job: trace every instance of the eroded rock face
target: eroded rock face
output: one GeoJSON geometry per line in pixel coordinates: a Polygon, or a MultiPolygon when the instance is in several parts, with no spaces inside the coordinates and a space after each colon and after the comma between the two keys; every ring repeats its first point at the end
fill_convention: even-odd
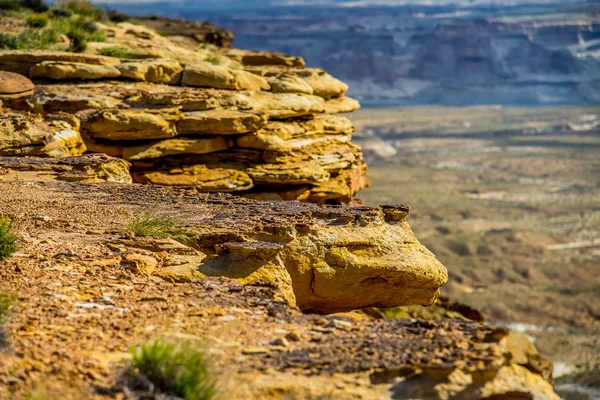
{"type": "Polygon", "coordinates": [[[7,111],[0,114],[0,156],[13,156],[28,155],[58,157],[67,156],[80,156],[86,151],[86,147],[78,131],[77,122],[59,114],[50,116],[46,120],[36,115],[16,113],[7,111]]]}

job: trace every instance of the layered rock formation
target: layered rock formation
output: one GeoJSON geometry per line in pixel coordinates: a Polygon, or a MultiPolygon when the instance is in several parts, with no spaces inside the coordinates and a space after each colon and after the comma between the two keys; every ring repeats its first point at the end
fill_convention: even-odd
{"type": "MultiPolygon", "coordinates": [[[[123,158],[131,163],[134,182],[179,186],[190,186],[205,192],[236,192],[259,198],[313,201],[319,203],[349,203],[356,192],[368,185],[361,149],[349,142],[354,128],[348,119],[334,114],[352,111],[358,107],[357,101],[343,96],[349,87],[320,69],[304,68],[302,59],[280,54],[237,50],[194,49],[185,43],[179,45],[145,27],[122,22],[115,26],[98,25],[109,35],[109,41],[91,46],[97,53],[116,45],[137,59],[122,59],[99,55],[41,51],[0,51],[0,69],[31,77],[37,84],[31,98],[17,97],[4,100],[5,107],[21,111],[32,111],[48,117],[59,111],[73,114],[88,152],[100,152],[123,158]]],[[[13,147],[12,153],[24,152],[13,147]]]]}

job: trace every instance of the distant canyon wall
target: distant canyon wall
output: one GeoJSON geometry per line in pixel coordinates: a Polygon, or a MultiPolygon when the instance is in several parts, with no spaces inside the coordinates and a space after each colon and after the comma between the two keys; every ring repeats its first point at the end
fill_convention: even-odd
{"type": "Polygon", "coordinates": [[[532,105],[574,104],[600,104],[600,19],[597,15],[552,13],[540,16],[517,15],[510,18],[498,18],[472,13],[466,18],[457,13],[434,18],[420,13],[405,14],[366,9],[363,13],[356,10],[313,11],[308,14],[262,17],[252,14],[217,18],[216,23],[236,33],[236,47],[280,51],[303,56],[309,65],[322,67],[350,84],[350,94],[361,99],[364,104],[434,104],[457,105],[481,104],[532,105]]]}

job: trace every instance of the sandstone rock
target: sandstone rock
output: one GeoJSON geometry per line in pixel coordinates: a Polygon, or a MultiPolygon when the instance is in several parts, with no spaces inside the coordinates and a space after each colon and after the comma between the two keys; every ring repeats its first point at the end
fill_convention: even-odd
{"type": "Polygon", "coordinates": [[[16,99],[33,95],[34,85],[27,77],[19,74],[0,70],[0,100],[16,99]]]}
{"type": "Polygon", "coordinates": [[[133,62],[128,62],[121,64],[116,67],[120,72],[122,77],[139,81],[144,81],[154,83],[177,85],[181,80],[181,74],[183,69],[178,61],[167,59],[157,59],[153,60],[133,62]]]}
{"type": "Polygon", "coordinates": [[[204,111],[185,113],[180,121],[177,122],[177,129],[180,135],[200,135],[204,134],[223,135],[237,134],[256,131],[262,127],[266,122],[264,117],[249,113],[229,110],[211,110],[209,111],[204,111]]]}
{"type": "Polygon", "coordinates": [[[159,262],[156,258],[152,256],[133,252],[134,253],[127,253],[123,258],[121,262],[122,265],[127,267],[137,274],[148,276],[152,275],[158,266],[159,262]]]}
{"type": "Polygon", "coordinates": [[[348,85],[324,72],[317,73],[311,73],[301,77],[306,83],[312,87],[315,95],[328,99],[340,97],[346,93],[348,89],[348,85]]]}
{"type": "Polygon", "coordinates": [[[53,157],[76,156],[80,156],[84,154],[87,149],[79,133],[71,129],[67,129],[49,134],[45,137],[45,145],[41,151],[41,153],[53,157]]]}
{"type": "Polygon", "coordinates": [[[162,157],[178,154],[202,154],[225,150],[229,147],[223,137],[212,137],[210,138],[194,139],[184,138],[170,139],[162,141],[149,143],[137,146],[125,147],[123,150],[123,157],[127,160],[137,160],[162,157]]]}
{"type": "Polygon", "coordinates": [[[309,162],[307,163],[298,163],[286,165],[272,164],[264,164],[245,169],[256,185],[272,184],[277,185],[289,185],[316,184],[324,182],[328,180],[330,176],[328,172],[318,165],[309,162]]]}
{"type": "Polygon", "coordinates": [[[78,53],[40,50],[0,50],[0,70],[8,71],[18,73],[22,75],[29,76],[30,70],[34,65],[47,61],[90,64],[94,65],[113,66],[119,64],[120,60],[116,58],[110,57],[78,53]]]}
{"type": "Polygon", "coordinates": [[[326,115],[318,115],[313,118],[307,120],[297,121],[292,120],[286,121],[270,121],[264,128],[257,132],[242,136],[237,139],[238,146],[248,148],[283,151],[297,149],[308,146],[313,146],[319,143],[327,143],[346,142],[350,140],[350,136],[353,130],[352,123],[345,118],[336,116],[326,115]]]}
{"type": "Polygon", "coordinates": [[[9,170],[8,179],[11,175],[12,170],[22,179],[35,181],[44,180],[54,180],[74,182],[108,182],[131,183],[131,177],[129,173],[129,168],[130,164],[124,160],[103,155],[85,155],[76,157],[47,158],[27,157],[0,157],[0,167],[9,170]]]}
{"type": "Polygon", "coordinates": [[[267,81],[263,78],[242,70],[235,70],[212,64],[208,62],[203,62],[186,67],[183,72],[182,84],[186,86],[239,90],[268,90],[270,87],[267,81]]]}
{"type": "Polygon", "coordinates": [[[324,105],[324,112],[331,114],[348,113],[356,110],[360,108],[360,104],[357,100],[347,97],[343,97],[339,98],[335,98],[327,100],[324,105]]]}
{"type": "Polygon", "coordinates": [[[107,65],[99,65],[59,61],[44,61],[33,66],[30,71],[30,76],[32,79],[39,78],[47,78],[55,80],[76,79],[91,80],[120,77],[121,73],[115,66],[107,65]]]}
{"type": "Polygon", "coordinates": [[[82,122],[82,129],[85,134],[92,139],[127,140],[162,139],[177,136],[177,132],[175,129],[175,122],[180,119],[180,113],[176,110],[112,110],[96,111],[81,114],[82,122]]]}
{"type": "Polygon", "coordinates": [[[277,93],[295,93],[314,94],[314,89],[306,81],[292,75],[284,75],[286,74],[276,77],[268,78],[268,81],[271,87],[271,91],[277,93]]]}
{"type": "Polygon", "coordinates": [[[215,168],[208,168],[203,165],[194,165],[192,166],[187,166],[179,172],[172,174],[168,172],[160,171],[136,171],[132,172],[132,177],[135,182],[142,183],[151,183],[163,185],[178,186],[187,186],[196,188],[201,191],[210,192],[227,192],[247,190],[253,187],[253,183],[247,173],[235,169],[215,168]]]}
{"type": "Polygon", "coordinates": [[[516,332],[512,332],[500,342],[506,349],[510,355],[513,362],[526,368],[530,371],[540,376],[549,382],[551,382],[552,378],[553,366],[552,362],[542,357],[537,350],[535,346],[526,335],[516,332]]]}
{"type": "Polygon", "coordinates": [[[258,66],[271,65],[295,67],[303,67],[305,63],[302,57],[297,57],[275,52],[257,51],[230,48],[223,51],[223,54],[238,61],[244,65],[251,66],[258,66]]]}
{"type": "Polygon", "coordinates": [[[18,114],[14,113],[4,113],[0,118],[0,155],[36,155],[57,157],[81,155],[87,150],[78,132],[71,129],[63,129],[71,126],[56,126],[49,122],[42,120],[39,116],[18,114]]]}

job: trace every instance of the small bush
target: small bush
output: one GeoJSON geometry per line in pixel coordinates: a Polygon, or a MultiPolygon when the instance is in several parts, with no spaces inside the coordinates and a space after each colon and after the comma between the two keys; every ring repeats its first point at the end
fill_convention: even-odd
{"type": "Polygon", "coordinates": [[[9,11],[16,11],[21,9],[22,5],[20,1],[14,0],[0,0],[0,10],[9,11]]]}
{"type": "Polygon", "coordinates": [[[5,322],[6,317],[9,309],[15,299],[12,295],[2,292],[0,292],[0,324],[5,322]]]}
{"type": "Polygon", "coordinates": [[[87,48],[88,43],[86,35],[82,32],[78,30],[74,30],[67,33],[67,37],[71,40],[70,44],[69,51],[74,52],[84,52],[87,48]]]}
{"type": "Polygon", "coordinates": [[[6,34],[0,33],[0,49],[17,49],[18,45],[17,36],[15,35],[6,34]]]}
{"type": "Polygon", "coordinates": [[[83,16],[89,17],[97,21],[106,21],[107,17],[106,12],[102,9],[95,6],[88,1],[84,0],[65,0],[57,2],[55,6],[58,8],[70,10],[72,13],[77,14],[83,16]]]}
{"type": "Polygon", "coordinates": [[[183,244],[193,247],[195,244],[190,233],[177,227],[180,222],[176,219],[158,215],[156,211],[156,204],[149,209],[150,210],[144,211],[142,210],[138,215],[128,222],[126,226],[128,230],[134,233],[138,236],[147,237],[169,237],[183,244]]]}
{"type": "Polygon", "coordinates": [[[31,10],[39,13],[48,11],[49,7],[45,4],[43,0],[21,0],[22,6],[31,10]]]}
{"type": "Polygon", "coordinates": [[[41,28],[45,27],[48,23],[48,18],[47,16],[43,14],[38,14],[40,15],[32,15],[27,17],[26,22],[27,26],[28,26],[32,28],[41,28]]]}
{"type": "Polygon", "coordinates": [[[99,49],[98,52],[102,55],[114,57],[126,59],[135,59],[136,57],[135,55],[131,54],[130,50],[126,48],[118,47],[104,47],[106,48],[99,49]]]}
{"type": "Polygon", "coordinates": [[[202,61],[208,62],[214,65],[220,65],[222,61],[220,57],[216,56],[210,56],[206,58],[202,61]]]}
{"type": "Polygon", "coordinates": [[[216,395],[216,379],[210,371],[209,364],[202,348],[196,343],[188,341],[171,341],[160,339],[131,348],[133,374],[140,374],[152,383],[161,393],[174,395],[189,400],[210,400],[216,395]]]}
{"type": "Polygon", "coordinates": [[[17,234],[14,230],[11,223],[7,219],[0,218],[0,260],[6,259],[12,255],[17,249],[17,242],[19,238],[17,234]]]}
{"type": "Polygon", "coordinates": [[[129,16],[123,13],[119,12],[115,10],[111,10],[108,14],[108,17],[110,21],[116,23],[125,22],[129,20],[130,18],[129,16]]]}
{"type": "Polygon", "coordinates": [[[52,8],[50,11],[50,16],[53,18],[68,18],[72,16],[73,14],[74,13],[70,10],[65,8],[52,8]]]}

